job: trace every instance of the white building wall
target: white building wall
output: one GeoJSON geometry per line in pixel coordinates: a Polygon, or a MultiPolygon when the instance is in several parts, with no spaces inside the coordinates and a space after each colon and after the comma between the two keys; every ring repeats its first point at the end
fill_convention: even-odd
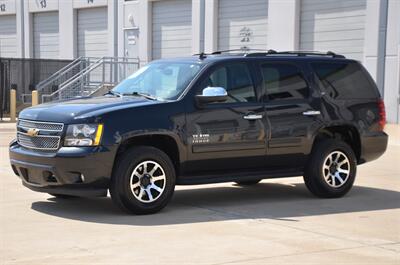
{"type": "Polygon", "coordinates": [[[395,122],[400,123],[400,83],[400,1],[392,1],[394,0],[388,2],[387,17],[386,46],[384,70],[384,89],[383,94],[386,107],[386,111],[388,122],[395,122]]]}
{"type": "Polygon", "coordinates": [[[19,57],[18,47],[17,47],[21,37],[18,33],[18,29],[20,25],[18,25],[17,6],[15,1],[7,0],[1,0],[0,3],[0,57],[19,57]]]}
{"type": "Polygon", "coordinates": [[[153,1],[151,6],[152,10],[152,25],[151,29],[152,33],[152,59],[166,58],[171,57],[187,56],[192,54],[192,17],[192,0],[166,0],[164,1],[153,1]]]}
{"type": "Polygon", "coordinates": [[[362,61],[363,60],[364,46],[365,21],[366,13],[366,0],[326,0],[322,1],[310,0],[301,0],[300,27],[300,50],[323,51],[333,51],[351,58],[362,61]]]}
{"type": "Polygon", "coordinates": [[[60,50],[59,55],[60,59],[69,59],[74,58],[77,52],[75,43],[77,42],[77,37],[75,33],[76,31],[76,12],[73,8],[73,1],[59,1],[59,38],[60,50]]]}
{"type": "Polygon", "coordinates": [[[226,50],[247,48],[256,49],[267,49],[268,23],[268,0],[255,0],[251,1],[233,0],[218,0],[218,30],[217,34],[218,40],[218,50],[226,50]]]}
{"type": "MultiPolygon", "coordinates": [[[[4,41],[3,36],[0,36],[1,40],[0,41],[0,45],[5,41],[7,46],[10,44],[14,45],[11,52],[7,52],[7,56],[12,57],[20,58],[24,56],[23,47],[24,47],[23,42],[24,38],[23,33],[23,6],[22,1],[8,0],[0,0],[0,17],[3,17],[3,20],[7,20],[11,17],[15,23],[15,28],[13,27],[9,29],[5,32],[0,32],[0,35],[12,35],[4,38],[8,39],[4,41]],[[11,37],[11,39],[8,38],[11,37]]],[[[10,47],[3,48],[2,50],[10,49],[10,47]]]]}
{"type": "Polygon", "coordinates": [[[108,25],[107,21],[108,15],[107,8],[102,6],[94,8],[82,8],[77,10],[77,57],[101,57],[107,55],[109,48],[109,42],[111,41],[108,37],[108,25]]]}
{"type": "Polygon", "coordinates": [[[16,18],[15,14],[11,14],[7,15],[4,15],[0,16],[0,56],[3,57],[16,57],[17,55],[16,42],[17,44],[16,23],[16,18]]]}
{"type": "Polygon", "coordinates": [[[299,39],[300,17],[300,1],[294,0],[288,0],[284,1],[278,0],[269,0],[268,29],[268,49],[279,50],[299,50],[299,39]]]}
{"type": "Polygon", "coordinates": [[[51,11],[49,12],[40,12],[34,13],[33,18],[33,54],[34,58],[41,58],[48,59],[59,58],[59,15],[57,11],[51,11]]]}

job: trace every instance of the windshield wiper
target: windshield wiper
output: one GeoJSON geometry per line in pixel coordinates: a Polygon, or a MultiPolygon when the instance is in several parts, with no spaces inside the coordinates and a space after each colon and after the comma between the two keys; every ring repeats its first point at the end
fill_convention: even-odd
{"type": "Polygon", "coordinates": [[[135,91],[127,95],[138,96],[145,97],[146,99],[153,100],[157,100],[159,99],[147,93],[144,93],[135,91]]]}
{"type": "Polygon", "coordinates": [[[108,92],[103,95],[112,95],[120,97],[124,96],[120,93],[112,90],[109,90],[108,92]]]}

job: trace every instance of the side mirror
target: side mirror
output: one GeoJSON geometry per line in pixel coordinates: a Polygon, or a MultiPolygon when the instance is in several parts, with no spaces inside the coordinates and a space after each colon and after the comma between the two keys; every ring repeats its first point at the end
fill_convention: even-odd
{"type": "Polygon", "coordinates": [[[228,99],[228,95],[226,90],[222,87],[207,87],[205,88],[204,88],[201,95],[196,95],[196,100],[200,105],[215,102],[223,102],[227,100],[228,99]]]}

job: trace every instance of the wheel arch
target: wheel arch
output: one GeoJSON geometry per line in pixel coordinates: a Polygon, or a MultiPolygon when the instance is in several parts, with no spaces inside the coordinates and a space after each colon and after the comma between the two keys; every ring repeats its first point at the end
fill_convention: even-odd
{"type": "Polygon", "coordinates": [[[360,163],[361,155],[361,141],[360,134],[358,130],[354,125],[348,124],[335,124],[320,128],[315,134],[312,148],[313,150],[316,145],[320,141],[327,138],[332,139],[336,139],[341,140],[348,144],[352,149],[356,155],[357,163],[360,163]]]}
{"type": "Polygon", "coordinates": [[[125,137],[120,143],[117,150],[114,162],[114,166],[118,158],[127,150],[135,146],[150,146],[159,149],[165,153],[169,156],[174,166],[177,175],[179,175],[181,162],[185,159],[186,155],[184,152],[184,149],[177,136],[171,133],[165,132],[153,132],[149,133],[141,133],[133,135],[129,137],[125,137]]]}

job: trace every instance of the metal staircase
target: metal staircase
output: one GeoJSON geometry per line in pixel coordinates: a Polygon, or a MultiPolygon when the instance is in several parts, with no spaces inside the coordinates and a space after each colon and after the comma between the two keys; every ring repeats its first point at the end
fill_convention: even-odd
{"type": "Polygon", "coordinates": [[[38,91],[41,103],[49,102],[51,101],[68,99],[76,97],[93,95],[94,94],[99,94],[99,92],[106,92],[139,68],[139,58],[113,57],[104,57],[100,58],[86,57],[81,57],[76,59],[68,65],[58,71],[45,80],[41,82],[36,86],[36,90],[38,91]]]}

